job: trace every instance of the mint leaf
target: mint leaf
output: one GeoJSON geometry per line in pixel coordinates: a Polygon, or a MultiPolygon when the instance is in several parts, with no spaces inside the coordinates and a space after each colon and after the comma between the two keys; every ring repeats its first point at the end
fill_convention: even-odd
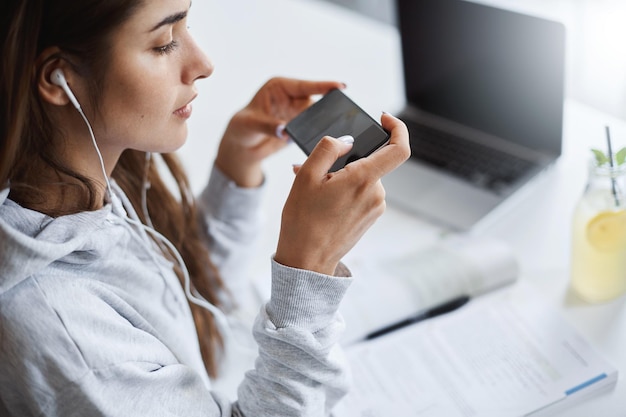
{"type": "Polygon", "coordinates": [[[616,153],[615,157],[615,161],[617,165],[621,165],[625,162],[626,158],[626,147],[621,149],[616,153]]]}
{"type": "Polygon", "coordinates": [[[595,156],[596,160],[598,166],[601,166],[609,162],[609,160],[607,156],[601,151],[597,149],[591,149],[595,156]]]}

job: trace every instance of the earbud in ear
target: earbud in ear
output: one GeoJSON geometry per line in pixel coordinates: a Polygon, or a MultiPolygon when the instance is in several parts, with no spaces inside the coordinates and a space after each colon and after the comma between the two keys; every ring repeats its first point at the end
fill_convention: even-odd
{"type": "Polygon", "coordinates": [[[73,93],[70,88],[66,80],[63,71],[58,68],[52,71],[51,76],[51,82],[56,85],[60,86],[64,91],[74,106],[79,110],[81,106],[73,93]]]}

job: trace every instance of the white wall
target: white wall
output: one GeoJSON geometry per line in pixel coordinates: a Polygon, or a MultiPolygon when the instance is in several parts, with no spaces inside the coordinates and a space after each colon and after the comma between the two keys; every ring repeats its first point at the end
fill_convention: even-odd
{"type": "MultiPolygon", "coordinates": [[[[568,32],[567,71],[567,84],[566,91],[568,96],[626,120],[626,0],[471,0],[561,21],[566,25],[568,32]]],[[[395,23],[394,0],[325,0],[343,5],[363,13],[371,17],[391,24],[395,23]]]]}

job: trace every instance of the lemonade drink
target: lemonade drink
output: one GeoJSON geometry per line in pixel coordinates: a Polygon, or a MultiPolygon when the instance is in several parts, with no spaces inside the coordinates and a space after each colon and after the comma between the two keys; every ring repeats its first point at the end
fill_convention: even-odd
{"type": "Polygon", "coordinates": [[[598,302],[610,300],[626,292],[626,207],[621,204],[615,205],[614,196],[602,189],[588,189],[579,202],[574,214],[572,244],[571,281],[572,287],[579,296],[589,302],[598,302]]]}

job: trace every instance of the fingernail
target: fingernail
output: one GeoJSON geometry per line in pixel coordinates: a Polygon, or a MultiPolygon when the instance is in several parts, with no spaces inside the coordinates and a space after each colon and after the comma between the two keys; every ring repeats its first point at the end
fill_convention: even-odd
{"type": "Polygon", "coordinates": [[[382,111],[382,114],[387,115],[394,117],[391,113],[384,111],[382,111]]]}
{"type": "Polygon", "coordinates": [[[285,132],[284,133],[285,128],[285,124],[281,124],[277,126],[276,129],[275,135],[280,138],[284,138],[285,132]]]}
{"type": "Polygon", "coordinates": [[[342,86],[344,89],[347,88],[347,84],[343,82],[342,83],[341,82],[342,86]]]}
{"type": "Polygon", "coordinates": [[[354,138],[350,135],[346,135],[339,137],[336,139],[346,144],[353,144],[354,142],[354,138]]]}

